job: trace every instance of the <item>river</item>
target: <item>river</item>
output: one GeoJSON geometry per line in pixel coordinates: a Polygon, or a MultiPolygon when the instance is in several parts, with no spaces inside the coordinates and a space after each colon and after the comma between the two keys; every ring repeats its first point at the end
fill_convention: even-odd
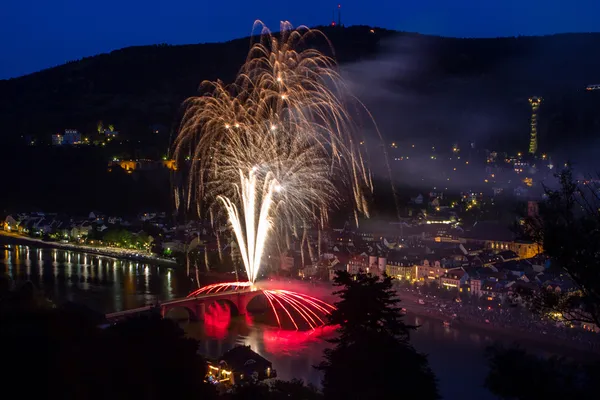
{"type": "MultiPolygon", "coordinates": [[[[181,270],[115,259],[108,257],[54,249],[40,249],[30,246],[12,245],[0,240],[0,274],[6,274],[17,282],[29,280],[44,290],[47,296],[58,302],[69,301],[81,303],[103,313],[125,310],[156,302],[185,296],[193,288],[193,284],[181,270]]],[[[272,362],[281,379],[301,378],[316,385],[320,382],[319,373],[311,367],[318,363],[327,344],[323,339],[331,335],[328,331],[318,331],[312,334],[283,331],[253,322],[250,317],[233,319],[220,317],[213,323],[182,323],[188,334],[201,340],[200,351],[212,357],[216,357],[236,344],[246,344],[272,362]]],[[[427,354],[432,368],[438,377],[441,393],[445,399],[478,399],[483,400],[495,398],[483,386],[487,368],[484,353],[485,347],[498,339],[506,343],[511,339],[495,337],[491,333],[467,328],[445,327],[437,320],[410,314],[405,317],[408,323],[421,326],[412,336],[412,342],[418,350],[427,354]]]]}

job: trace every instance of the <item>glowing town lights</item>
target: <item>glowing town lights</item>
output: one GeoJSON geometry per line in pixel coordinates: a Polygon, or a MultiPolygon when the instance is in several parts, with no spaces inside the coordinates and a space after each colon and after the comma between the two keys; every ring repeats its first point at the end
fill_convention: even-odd
{"type": "Polygon", "coordinates": [[[277,79],[277,82],[282,82],[282,78],[281,77],[277,77],[276,81],[277,79]]]}
{"type": "Polygon", "coordinates": [[[225,128],[228,129],[230,129],[230,125],[229,124],[225,124],[225,128]]]}
{"type": "Polygon", "coordinates": [[[235,125],[236,128],[239,128],[240,126],[239,122],[238,124],[237,122],[235,125]]]}
{"type": "Polygon", "coordinates": [[[281,98],[283,100],[285,100],[289,97],[287,95],[283,94],[282,93],[281,98]]]}
{"type": "Polygon", "coordinates": [[[276,125],[271,125],[270,128],[271,131],[275,131],[277,129],[276,125]]]}
{"type": "Polygon", "coordinates": [[[275,185],[274,189],[276,192],[280,192],[284,189],[283,188],[281,185],[277,184],[278,185],[275,185]]]}

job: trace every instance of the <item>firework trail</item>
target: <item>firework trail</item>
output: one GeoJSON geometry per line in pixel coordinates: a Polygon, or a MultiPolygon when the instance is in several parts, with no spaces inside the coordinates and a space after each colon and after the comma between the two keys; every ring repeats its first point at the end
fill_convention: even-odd
{"type": "MultiPolygon", "coordinates": [[[[280,34],[272,35],[262,23],[256,22],[262,29],[260,40],[252,45],[245,63],[240,70],[234,83],[227,85],[219,81],[202,83],[204,95],[188,99],[185,104],[186,108],[175,144],[175,155],[178,162],[189,160],[189,177],[186,196],[177,200],[189,208],[196,206],[198,210],[208,210],[211,216],[227,218],[235,235],[249,282],[254,284],[260,271],[262,257],[270,237],[283,241],[294,235],[299,239],[297,232],[305,232],[307,226],[322,226],[327,220],[328,210],[343,201],[345,192],[351,194],[357,220],[360,213],[369,216],[365,192],[372,190],[371,179],[361,149],[356,122],[349,114],[347,105],[341,100],[346,89],[332,58],[307,45],[310,40],[320,38],[330,45],[327,39],[321,32],[303,27],[295,29],[287,22],[282,22],[280,34]]],[[[293,297],[286,297],[288,304],[295,304],[293,297]]]]}
{"type": "Polygon", "coordinates": [[[266,298],[280,328],[282,327],[284,318],[288,320],[294,326],[295,330],[300,330],[304,326],[314,330],[318,327],[326,324],[325,316],[331,314],[335,307],[321,300],[309,295],[292,291],[280,289],[274,289],[258,288],[250,282],[228,282],[222,283],[207,285],[194,291],[187,296],[189,298],[210,294],[235,292],[260,291],[266,298]]]}

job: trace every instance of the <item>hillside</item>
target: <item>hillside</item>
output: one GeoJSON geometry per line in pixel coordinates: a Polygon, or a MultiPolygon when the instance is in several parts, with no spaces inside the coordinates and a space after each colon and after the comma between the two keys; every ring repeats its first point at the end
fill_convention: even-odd
{"type": "MultiPolygon", "coordinates": [[[[204,79],[231,81],[246,56],[250,37],[225,43],[178,46],[160,45],[128,48],[84,59],[15,79],[0,81],[0,140],[4,150],[0,162],[0,177],[5,195],[0,197],[0,210],[40,209],[84,214],[94,209],[123,214],[135,213],[141,210],[167,210],[172,208],[169,172],[129,174],[122,171],[107,172],[106,163],[114,157],[158,158],[166,153],[179,117],[183,100],[197,93],[199,83],[204,79]],[[86,134],[93,133],[99,120],[115,125],[123,138],[104,147],[51,149],[45,146],[24,147],[24,137],[31,135],[48,142],[51,134],[73,127],[86,134]],[[152,127],[161,126],[158,135],[152,127]]],[[[549,36],[489,39],[456,39],[425,36],[357,26],[348,28],[323,28],[333,45],[349,86],[371,111],[386,141],[394,141],[398,144],[391,157],[408,156],[403,152],[414,144],[426,154],[433,146],[443,152],[456,143],[463,149],[475,147],[509,151],[526,151],[528,142],[530,108],[527,97],[540,95],[544,98],[539,115],[540,150],[597,168],[596,141],[600,134],[600,91],[586,92],[586,85],[600,83],[600,34],[570,34],[549,36]]],[[[370,162],[374,174],[385,180],[388,176],[380,153],[373,152],[370,162]]],[[[416,185],[412,175],[394,170],[394,176],[400,185],[416,185]]],[[[371,124],[362,126],[366,137],[379,148],[380,141],[374,134],[371,124]]],[[[418,162],[419,175],[440,173],[418,162]]]]}
{"type": "MultiPolygon", "coordinates": [[[[375,33],[370,32],[371,27],[357,26],[346,28],[322,27],[333,44],[338,61],[346,68],[358,95],[373,111],[385,137],[395,140],[414,137],[432,141],[442,138],[477,140],[483,138],[492,145],[515,139],[517,144],[528,132],[528,97],[532,95],[545,96],[540,119],[541,137],[549,147],[555,147],[564,134],[582,137],[599,133],[600,123],[596,110],[600,109],[600,93],[585,93],[586,84],[600,83],[600,53],[594,50],[600,47],[600,34],[570,34],[549,36],[489,39],[459,39],[432,37],[375,29],[375,33]],[[397,96],[385,97],[376,85],[384,85],[386,90],[397,96]],[[384,75],[377,69],[384,65],[384,75]]],[[[198,84],[205,79],[231,81],[246,55],[251,39],[245,38],[224,43],[177,46],[160,45],[127,48],[87,58],[16,79],[0,81],[0,121],[3,142],[14,141],[25,135],[44,137],[67,128],[75,128],[85,133],[93,131],[98,120],[109,121],[130,139],[148,138],[151,125],[160,124],[170,131],[177,121],[182,100],[197,93],[198,84]]]]}
{"type": "MultiPolygon", "coordinates": [[[[0,125],[5,136],[17,135],[47,135],[71,127],[84,131],[92,131],[99,120],[111,121],[119,130],[135,137],[149,133],[149,126],[157,123],[171,128],[183,100],[197,93],[200,81],[220,79],[227,82],[232,80],[245,58],[250,44],[250,37],[224,43],[175,46],[164,45],[131,47],[84,59],[15,79],[0,81],[0,125]]],[[[327,33],[334,42],[339,60],[355,60],[373,53],[381,36],[390,34],[382,29],[379,36],[369,35],[367,27],[356,27],[327,33]]]]}

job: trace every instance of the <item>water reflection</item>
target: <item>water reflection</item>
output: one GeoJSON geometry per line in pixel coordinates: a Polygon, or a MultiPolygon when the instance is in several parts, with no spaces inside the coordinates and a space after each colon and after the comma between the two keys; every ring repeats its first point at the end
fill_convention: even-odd
{"type": "Polygon", "coordinates": [[[43,290],[47,296],[58,302],[69,301],[81,302],[98,311],[104,313],[124,310],[183,296],[190,292],[191,282],[184,276],[164,267],[115,259],[108,257],[74,252],[69,250],[53,249],[40,249],[27,246],[4,244],[4,251],[0,252],[0,274],[5,274],[16,282],[31,281],[43,290]]]}
{"type": "MultiPolygon", "coordinates": [[[[161,300],[167,300],[184,296],[192,290],[192,284],[183,271],[105,257],[62,250],[42,249],[26,246],[5,245],[4,250],[0,252],[0,274],[5,274],[17,281],[31,281],[43,289],[48,296],[59,302],[68,300],[78,302],[105,313],[135,308],[161,300]]],[[[250,317],[232,318],[225,308],[208,305],[207,323],[184,323],[185,330],[190,336],[201,339],[199,351],[212,357],[217,357],[236,345],[248,345],[273,363],[282,379],[300,378],[315,384],[320,382],[320,373],[311,367],[321,361],[324,349],[329,345],[325,340],[333,334],[326,330],[307,333],[283,331],[254,323],[250,317]]],[[[412,336],[412,342],[419,351],[429,354],[429,361],[440,382],[441,392],[444,398],[475,398],[483,400],[493,398],[483,385],[487,368],[483,349],[498,338],[509,344],[513,338],[500,338],[489,333],[458,327],[444,327],[442,322],[408,314],[405,322],[421,326],[412,336]],[[466,378],[470,384],[464,384],[466,378]]],[[[534,349],[534,343],[527,348],[534,349]]]]}

